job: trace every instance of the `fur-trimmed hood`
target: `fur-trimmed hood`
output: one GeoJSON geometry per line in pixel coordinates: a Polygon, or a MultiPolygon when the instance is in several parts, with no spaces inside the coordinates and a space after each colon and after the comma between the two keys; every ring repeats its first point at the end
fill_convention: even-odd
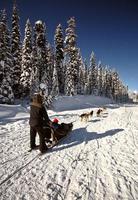
{"type": "Polygon", "coordinates": [[[42,104],[35,102],[33,102],[29,105],[33,106],[37,106],[36,107],[42,108],[42,104]]]}
{"type": "Polygon", "coordinates": [[[40,108],[42,107],[43,100],[43,97],[38,93],[34,95],[31,99],[31,104],[29,104],[40,108]]]}

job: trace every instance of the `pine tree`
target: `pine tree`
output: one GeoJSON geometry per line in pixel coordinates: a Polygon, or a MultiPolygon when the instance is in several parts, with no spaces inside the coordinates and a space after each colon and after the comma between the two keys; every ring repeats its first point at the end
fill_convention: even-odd
{"type": "Polygon", "coordinates": [[[47,51],[46,49],[47,53],[47,67],[48,65],[47,70],[48,84],[48,94],[51,94],[53,81],[53,77],[54,65],[54,51],[49,42],[46,47],[47,51]]]}
{"type": "Polygon", "coordinates": [[[54,38],[55,44],[55,50],[56,48],[55,56],[55,60],[57,68],[58,82],[59,87],[59,91],[62,95],[64,92],[64,79],[65,81],[63,64],[64,54],[63,56],[64,50],[64,45],[63,32],[61,24],[59,24],[56,29],[54,38]]]}
{"type": "MultiPolygon", "coordinates": [[[[64,90],[66,95],[70,96],[74,95],[75,91],[74,84],[74,80],[72,79],[74,79],[71,66],[69,63],[70,62],[65,62],[64,67],[65,65],[66,70],[65,81],[65,86],[64,90]]],[[[66,56],[65,57],[66,59],[66,56]]]]}
{"type": "Polygon", "coordinates": [[[105,82],[105,96],[109,98],[112,98],[112,78],[111,71],[107,66],[106,68],[105,82]]]}
{"type": "Polygon", "coordinates": [[[55,63],[54,67],[53,76],[53,82],[51,95],[54,97],[59,95],[59,89],[58,80],[57,67],[55,63]]]}
{"type": "Polygon", "coordinates": [[[76,46],[76,41],[77,35],[75,33],[75,28],[76,26],[74,17],[73,17],[69,19],[67,23],[68,23],[68,28],[66,29],[65,46],[65,55],[66,65],[65,63],[66,69],[66,74],[65,78],[66,78],[65,84],[66,83],[65,89],[65,93],[68,95],[73,95],[77,93],[78,80],[79,66],[78,49],[76,46]]]}
{"type": "Polygon", "coordinates": [[[77,93],[82,95],[83,93],[84,95],[84,89],[85,81],[84,83],[85,78],[84,80],[85,72],[83,66],[80,66],[79,73],[78,86],[78,92],[77,93]]]}
{"type": "Polygon", "coordinates": [[[102,66],[102,96],[105,96],[106,90],[105,92],[106,88],[106,67],[104,66],[102,66]]]}
{"type": "Polygon", "coordinates": [[[12,86],[15,97],[19,98],[21,95],[20,84],[21,68],[21,51],[20,34],[19,21],[19,17],[17,7],[15,2],[13,6],[12,23],[12,38],[11,43],[12,47],[11,51],[13,56],[13,86],[12,86]]]}
{"type": "Polygon", "coordinates": [[[89,94],[88,89],[89,91],[88,83],[89,79],[88,81],[88,73],[89,73],[87,61],[85,58],[83,65],[84,63],[84,70],[85,70],[84,74],[85,72],[84,77],[84,93],[85,95],[89,94]]]}
{"type": "Polygon", "coordinates": [[[2,19],[2,12],[1,10],[0,25],[0,86],[2,83],[2,81],[4,77],[4,67],[5,53],[5,41],[4,43],[5,39],[4,41],[5,35],[5,25],[2,19]]]}
{"type": "Polygon", "coordinates": [[[7,80],[8,79],[4,78],[1,85],[0,90],[0,103],[13,104],[14,102],[14,96],[11,86],[7,80]]]}
{"type": "Polygon", "coordinates": [[[103,95],[103,70],[102,66],[101,61],[99,61],[98,66],[98,95],[101,96],[103,95]]]}
{"type": "Polygon", "coordinates": [[[97,82],[98,70],[96,65],[96,61],[94,52],[91,53],[90,62],[90,67],[89,78],[90,90],[90,94],[97,95],[98,93],[98,80],[97,82]]]}
{"type": "Polygon", "coordinates": [[[113,83],[112,92],[113,99],[116,101],[118,101],[119,89],[119,77],[118,73],[114,70],[112,74],[112,79],[113,83]]]}
{"type": "Polygon", "coordinates": [[[86,76],[85,71],[85,66],[83,62],[82,56],[81,55],[80,50],[79,48],[78,55],[78,59],[79,57],[78,62],[79,69],[78,76],[78,81],[77,85],[78,83],[77,90],[77,94],[84,94],[85,80],[85,74],[86,76]]]}
{"type": "Polygon", "coordinates": [[[10,104],[14,102],[14,97],[13,92],[11,87],[12,83],[12,74],[13,62],[11,52],[10,40],[10,36],[8,27],[7,22],[7,17],[6,12],[4,9],[1,13],[0,30],[0,66],[1,70],[2,68],[0,75],[0,103],[6,103],[10,104]]]}
{"type": "Polygon", "coordinates": [[[32,56],[31,58],[32,50],[32,29],[29,19],[28,19],[26,23],[25,32],[25,37],[23,42],[22,53],[22,63],[21,61],[22,67],[21,80],[20,80],[22,88],[22,96],[28,96],[30,93],[30,89],[31,83],[30,81],[32,69],[32,56]]]}
{"type": "Polygon", "coordinates": [[[47,45],[47,41],[45,35],[45,29],[46,29],[45,25],[42,21],[38,21],[35,23],[34,32],[33,50],[32,54],[33,56],[33,71],[31,81],[31,93],[35,92],[39,90],[39,86],[41,83],[45,83],[43,84],[47,85],[47,89],[48,87],[48,81],[49,83],[48,76],[48,66],[47,55],[47,51],[46,47],[47,45]]]}

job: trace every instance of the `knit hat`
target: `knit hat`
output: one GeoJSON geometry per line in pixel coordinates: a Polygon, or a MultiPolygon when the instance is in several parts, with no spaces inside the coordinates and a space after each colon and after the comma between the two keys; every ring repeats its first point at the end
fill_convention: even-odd
{"type": "Polygon", "coordinates": [[[60,121],[56,118],[54,118],[53,121],[54,123],[58,123],[60,121]]]}

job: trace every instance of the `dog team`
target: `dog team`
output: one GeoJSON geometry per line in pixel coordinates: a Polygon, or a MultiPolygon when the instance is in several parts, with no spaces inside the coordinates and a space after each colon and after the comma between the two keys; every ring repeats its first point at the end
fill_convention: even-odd
{"type": "MultiPolygon", "coordinates": [[[[84,113],[79,116],[82,123],[84,120],[84,122],[88,122],[91,117],[92,117],[94,113],[93,109],[92,111],[85,113],[84,113]]],[[[106,110],[106,107],[101,107],[103,108],[99,108],[96,112],[96,116],[99,117],[100,117],[102,113],[106,110]]]]}

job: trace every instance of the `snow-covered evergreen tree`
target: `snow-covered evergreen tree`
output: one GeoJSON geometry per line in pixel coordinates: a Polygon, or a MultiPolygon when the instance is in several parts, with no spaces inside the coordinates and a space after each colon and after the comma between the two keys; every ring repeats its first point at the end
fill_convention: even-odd
{"type": "Polygon", "coordinates": [[[25,32],[25,37],[23,42],[22,51],[22,63],[21,61],[22,67],[21,80],[20,80],[22,88],[22,96],[28,96],[30,94],[31,80],[30,82],[31,77],[32,67],[32,55],[31,57],[32,53],[32,29],[29,19],[28,19],[26,23],[25,32]]]}
{"type": "Polygon", "coordinates": [[[59,24],[56,29],[54,38],[55,44],[55,60],[57,68],[58,82],[59,87],[59,91],[62,95],[64,92],[64,79],[65,81],[64,72],[63,64],[64,54],[64,45],[63,32],[61,24],[59,24]]]}
{"type": "Polygon", "coordinates": [[[111,71],[107,66],[106,68],[105,82],[105,96],[109,98],[112,98],[112,78],[111,71]]]}
{"type": "Polygon", "coordinates": [[[94,52],[92,52],[91,55],[90,60],[89,75],[89,81],[90,87],[89,85],[90,89],[88,90],[90,90],[90,94],[97,95],[98,93],[98,80],[97,82],[98,70],[96,65],[96,61],[94,52]]]}
{"type": "Polygon", "coordinates": [[[73,17],[69,19],[67,23],[68,23],[68,28],[66,29],[65,46],[65,58],[66,62],[65,66],[66,66],[65,72],[66,70],[65,83],[65,93],[68,95],[72,95],[77,94],[78,78],[79,69],[79,65],[78,48],[76,46],[76,41],[77,35],[75,33],[75,28],[76,26],[74,17],[73,17]]]}
{"type": "Polygon", "coordinates": [[[78,64],[79,68],[78,77],[78,81],[77,85],[78,83],[77,90],[77,94],[84,94],[85,82],[85,74],[86,76],[85,71],[85,66],[83,62],[82,56],[81,55],[80,50],[79,48],[78,55],[78,64]]]}
{"type": "MultiPolygon", "coordinates": [[[[65,78],[65,88],[64,86],[65,95],[71,96],[74,95],[75,91],[74,84],[74,77],[72,71],[71,64],[70,66],[69,62],[65,62],[64,64],[65,68],[65,73],[66,71],[65,78]]],[[[66,59],[67,54],[65,57],[66,59]]]]}
{"type": "Polygon", "coordinates": [[[105,96],[106,90],[105,92],[106,88],[106,67],[102,65],[102,96],[105,96]]]}
{"type": "Polygon", "coordinates": [[[83,65],[84,65],[84,72],[85,70],[84,74],[85,72],[84,77],[84,93],[85,95],[89,94],[89,90],[88,92],[89,88],[88,84],[89,78],[88,77],[89,71],[87,61],[85,58],[83,65]]]}
{"type": "Polygon", "coordinates": [[[13,57],[13,86],[12,86],[15,97],[19,98],[21,95],[20,83],[21,69],[21,49],[20,34],[19,21],[19,17],[17,7],[15,1],[13,6],[12,23],[12,31],[11,50],[13,57]]]}
{"type": "Polygon", "coordinates": [[[85,82],[84,76],[85,78],[85,72],[83,66],[80,66],[79,73],[78,86],[77,93],[82,95],[83,93],[84,95],[84,89],[85,84],[84,80],[85,82]]]}
{"type": "Polygon", "coordinates": [[[2,19],[2,12],[1,10],[0,23],[0,86],[4,77],[4,69],[5,55],[5,39],[4,41],[5,35],[5,25],[2,19]]]}
{"type": "Polygon", "coordinates": [[[59,95],[59,87],[58,82],[59,84],[58,80],[57,67],[55,63],[54,68],[53,75],[53,79],[52,90],[51,95],[54,97],[59,95]]]}
{"type": "Polygon", "coordinates": [[[119,81],[119,88],[117,97],[117,101],[120,102],[128,102],[129,101],[128,92],[128,87],[124,86],[122,81],[120,79],[119,81]]]}
{"type": "Polygon", "coordinates": [[[4,78],[1,85],[0,90],[0,103],[13,104],[14,102],[14,96],[11,86],[7,80],[8,79],[4,78]]]}
{"type": "Polygon", "coordinates": [[[51,43],[48,43],[46,48],[47,50],[46,49],[47,53],[47,66],[48,66],[47,70],[46,74],[47,72],[48,82],[48,94],[51,94],[53,81],[53,77],[54,65],[54,50],[50,44],[51,43]]]}
{"type": "Polygon", "coordinates": [[[47,55],[47,51],[46,47],[47,45],[47,41],[45,35],[45,28],[46,28],[44,23],[40,20],[35,23],[34,32],[33,50],[32,54],[33,60],[33,71],[31,79],[31,93],[35,92],[39,90],[39,86],[42,82],[43,83],[48,86],[48,72],[47,55]]]}
{"type": "Polygon", "coordinates": [[[119,77],[118,73],[114,70],[112,73],[112,84],[113,82],[112,93],[113,99],[116,101],[118,101],[119,89],[119,77]]]}
{"type": "Polygon", "coordinates": [[[4,9],[1,13],[0,24],[0,103],[8,103],[10,104],[14,102],[14,97],[13,92],[11,87],[12,83],[12,77],[13,61],[11,53],[11,46],[10,39],[10,35],[7,23],[7,17],[6,12],[4,9]]]}
{"type": "MultiPolygon", "coordinates": [[[[32,70],[30,82],[31,82],[30,87],[30,95],[31,97],[34,93],[39,92],[40,81],[39,80],[39,71],[37,67],[36,68],[36,63],[34,61],[35,57],[33,57],[33,64],[32,68],[33,66],[32,70]]],[[[36,55],[35,54],[33,50],[32,56],[36,55]]]]}
{"type": "Polygon", "coordinates": [[[103,95],[103,70],[102,66],[101,61],[99,61],[98,66],[98,95],[101,96],[103,95]]]}

